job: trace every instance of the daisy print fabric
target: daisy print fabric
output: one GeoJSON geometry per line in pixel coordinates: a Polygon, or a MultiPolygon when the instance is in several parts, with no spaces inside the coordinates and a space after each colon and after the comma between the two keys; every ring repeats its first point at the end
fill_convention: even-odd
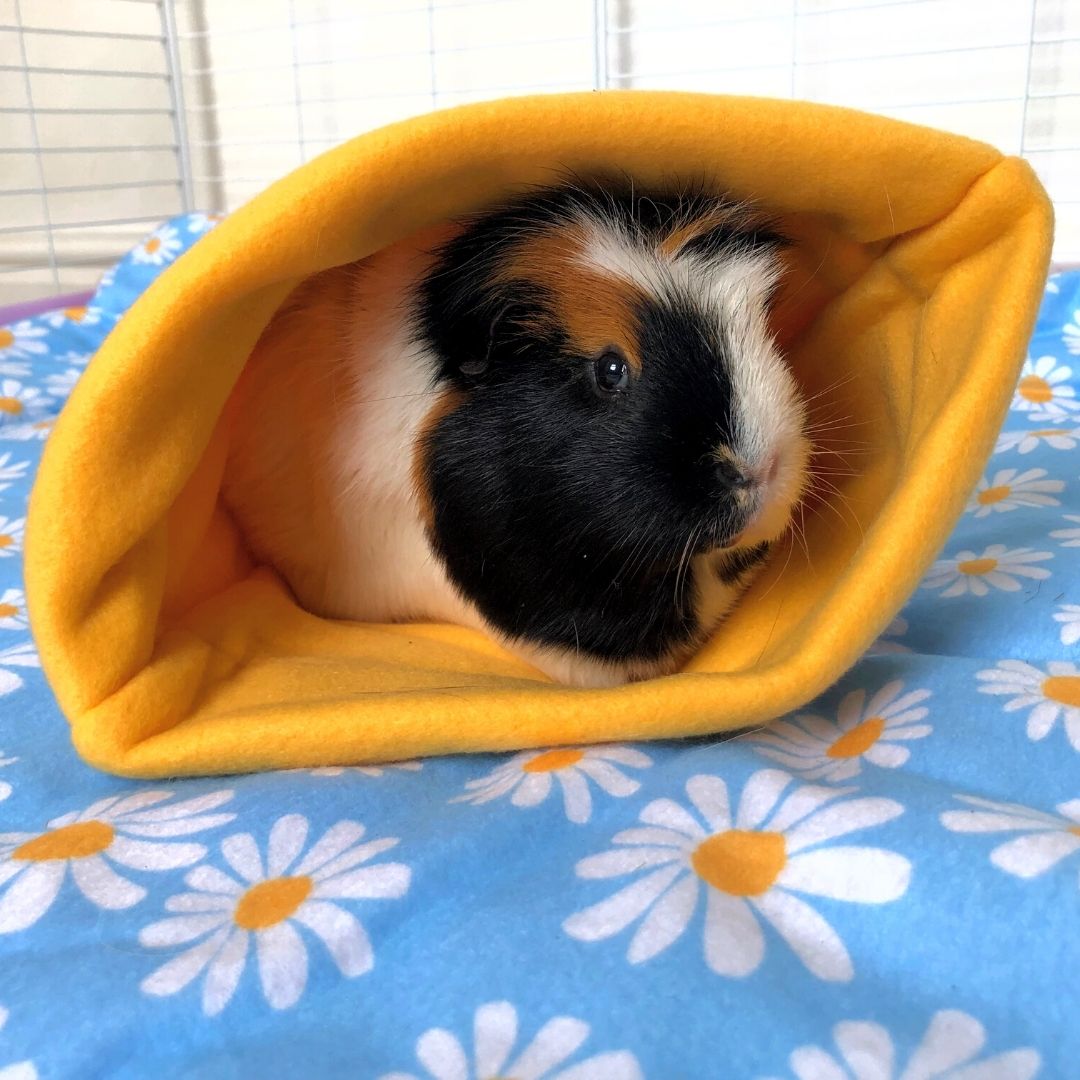
{"type": "Polygon", "coordinates": [[[876,643],[837,686],[763,730],[682,742],[572,746],[361,766],[336,763],[262,775],[146,783],[103,775],[77,760],[31,640],[21,568],[28,493],[54,421],[101,342],[139,294],[218,222],[209,212],[165,221],[110,270],[94,295],[0,326],[0,1079],[303,1077],[400,1080],[1073,1080],[1080,1054],[1074,975],[1080,963],[1080,400],[1080,272],[1052,278],[1008,417],[956,528],[903,611],[881,622],[876,643]]]}

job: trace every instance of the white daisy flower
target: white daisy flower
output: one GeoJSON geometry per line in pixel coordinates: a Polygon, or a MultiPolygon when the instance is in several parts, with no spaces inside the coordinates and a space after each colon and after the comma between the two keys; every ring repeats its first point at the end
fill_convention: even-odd
{"type": "Polygon", "coordinates": [[[198,212],[187,215],[186,226],[188,232],[194,234],[201,234],[209,231],[224,219],[224,215],[216,213],[204,213],[198,212]]]}
{"type": "Polygon", "coordinates": [[[10,519],[0,515],[0,558],[11,557],[21,552],[25,528],[25,518],[10,519]]]}
{"type": "Polygon", "coordinates": [[[98,280],[97,289],[98,293],[102,289],[111,287],[115,282],[116,275],[120,264],[118,263],[109,267],[103,272],[98,280]]]}
{"type": "Polygon", "coordinates": [[[1073,450],[1080,440],[1080,428],[1064,426],[1005,432],[1000,435],[995,446],[995,454],[1018,448],[1020,454],[1028,454],[1044,444],[1056,450],[1073,450]]]}
{"type": "MultiPolygon", "coordinates": [[[[1080,527],[1077,528],[1056,530],[1050,532],[1049,537],[1062,541],[1062,546],[1070,548],[1075,547],[1080,547],[1080,527]]],[[[1074,515],[1064,515],[1064,520],[1075,523],[1080,526],[1080,516],[1074,515]]]]}
{"type": "Polygon", "coordinates": [[[1048,279],[1045,286],[1045,293],[1050,294],[1058,294],[1060,291],[1060,283],[1059,285],[1060,274],[1053,274],[1048,279]]]}
{"type": "Polygon", "coordinates": [[[84,305],[61,309],[50,313],[44,317],[49,325],[55,328],[64,328],[73,324],[87,326],[91,326],[99,324],[102,318],[102,309],[96,306],[88,305],[84,305]]]}
{"type": "Polygon", "coordinates": [[[1048,736],[1060,717],[1072,747],[1080,752],[1080,673],[1075,664],[1065,661],[1048,661],[1045,671],[1022,660],[1003,659],[994,668],[976,672],[976,678],[983,684],[978,688],[982,693],[1011,696],[1004,706],[1006,713],[1029,708],[1026,731],[1029,740],[1038,741],[1048,736]]]}
{"type": "Polygon", "coordinates": [[[1057,506],[1061,503],[1050,494],[1058,494],[1064,489],[1064,482],[1060,480],[1046,479],[1048,470],[1035,468],[1021,473],[1015,469],[1000,470],[990,478],[984,477],[980,479],[966,509],[977,518],[985,517],[994,512],[1009,511],[1022,507],[1057,506]]]}
{"type": "Polygon", "coordinates": [[[11,451],[0,455],[0,492],[10,487],[12,481],[19,481],[27,478],[27,471],[30,465],[29,460],[11,463],[11,451]]]}
{"type": "Polygon", "coordinates": [[[1000,869],[1015,876],[1026,879],[1041,875],[1063,860],[1080,852],[1080,798],[1056,805],[1058,815],[1052,815],[1018,804],[999,802],[971,796],[955,796],[956,800],[978,809],[947,811],[940,815],[941,824],[951,831],[961,833],[996,833],[1009,832],[1022,834],[994,848],[990,856],[991,863],[1000,869]]]}
{"type": "MultiPolygon", "coordinates": [[[[0,780],[0,802],[6,800],[11,794],[13,789],[11,785],[5,781],[0,780]]],[[[6,756],[2,750],[0,750],[0,768],[16,763],[19,759],[14,756],[6,756]]]]}
{"type": "Polygon", "coordinates": [[[0,440],[13,441],[19,441],[44,440],[48,438],[55,424],[55,417],[49,417],[38,421],[16,424],[4,423],[0,417],[0,440]]]}
{"type": "Polygon", "coordinates": [[[70,350],[62,353],[55,354],[50,358],[58,364],[66,364],[70,366],[81,367],[85,367],[93,355],[93,352],[70,350]]]}
{"type": "Polygon", "coordinates": [[[163,225],[150,234],[132,253],[133,260],[137,263],[160,266],[173,261],[183,248],[183,243],[175,226],[163,225]]]}
{"type": "Polygon", "coordinates": [[[1063,342],[1068,352],[1074,355],[1080,355],[1080,309],[1074,311],[1072,321],[1066,324],[1063,329],[1063,342]]]}
{"type": "Polygon", "coordinates": [[[1072,368],[1059,364],[1055,356],[1044,356],[1037,359],[1028,359],[1023,366],[1020,379],[1011,404],[1011,409],[1030,412],[1033,418],[1054,420],[1065,417],[1079,409],[1080,404],[1075,397],[1075,390],[1070,383],[1072,376],[1072,368]]]}
{"type": "MultiPolygon", "coordinates": [[[[38,1073],[34,1065],[29,1060],[0,1067],[0,1080],[38,1080],[38,1073]]],[[[0,1031],[4,1028],[9,1017],[9,1011],[4,1007],[0,1005],[0,1031]]]]}
{"type": "Polygon", "coordinates": [[[882,798],[842,798],[855,790],[799,785],[782,799],[792,778],[784,772],[768,769],[755,772],[745,784],[733,819],[726,783],[717,776],[695,775],[687,782],[686,791],[696,815],[670,798],[650,802],[639,815],[643,827],[626,830],[613,837],[614,849],[580,860],[575,871],[586,880],[640,875],[609,898],[567,918],[562,927],[572,938],[591,942],[612,936],[642,918],[628,946],[627,959],[633,964],[644,962],[668,948],[687,930],[703,888],[705,894],[704,959],[713,972],[730,977],[746,977],[762,965],[767,945],[759,920],[769,922],[813,976],[827,981],[848,982],[855,976],[851,958],[834,928],[800,895],[876,905],[896,900],[907,890],[912,864],[900,855],[879,848],[828,844],[841,836],[890,821],[904,811],[900,803],[882,798]]]}
{"type": "Polygon", "coordinates": [[[1063,604],[1053,616],[1054,621],[1061,623],[1060,638],[1062,644],[1071,645],[1080,642],[1080,605],[1074,604],[1063,604]]]}
{"type": "Polygon", "coordinates": [[[46,393],[55,398],[62,399],[68,398],[82,374],[82,371],[76,368],[68,368],[64,372],[49,375],[45,377],[46,393]]]}
{"type": "Polygon", "coordinates": [[[910,627],[906,619],[901,616],[896,616],[867,650],[868,655],[873,655],[889,653],[909,653],[911,648],[894,639],[902,637],[907,633],[910,627]]]}
{"type": "Polygon", "coordinates": [[[520,808],[536,806],[544,802],[553,790],[553,776],[561,789],[565,814],[569,821],[580,824],[589,821],[592,811],[592,798],[588,781],[592,781],[607,794],[616,797],[627,797],[640,788],[640,782],[627,776],[617,767],[646,768],[653,763],[642,751],[622,746],[602,745],[597,746],[528,751],[516,754],[486,775],[466,782],[466,793],[449,800],[480,805],[509,794],[512,805],[520,808]]]}
{"type": "Polygon", "coordinates": [[[823,779],[832,782],[847,780],[860,773],[863,760],[883,768],[897,768],[908,760],[910,752],[902,742],[926,737],[933,730],[929,724],[920,723],[929,711],[919,704],[931,696],[930,690],[916,690],[902,695],[903,683],[898,680],[885,685],[867,703],[865,690],[859,689],[847,694],[840,703],[835,722],[816,715],[799,715],[788,721],[776,722],[749,737],[759,752],[808,780],[823,779]]]}
{"type": "Polygon", "coordinates": [[[309,775],[323,777],[334,777],[350,773],[375,778],[383,776],[387,770],[420,771],[423,767],[421,762],[415,761],[390,762],[377,766],[335,766],[319,767],[308,770],[309,775]]]}
{"type": "Polygon", "coordinates": [[[47,333],[46,328],[35,324],[32,320],[26,319],[14,324],[0,327],[0,360],[9,361],[18,358],[28,358],[47,354],[47,347],[41,340],[47,333]]]}
{"type": "Polygon", "coordinates": [[[297,927],[304,927],[320,938],[341,974],[351,979],[370,971],[374,963],[372,945],[360,920],[338,902],[402,897],[409,887],[411,870],[401,862],[363,865],[398,843],[396,837],[363,841],[364,825],[340,820],[304,852],[310,824],[301,814],[280,817],[271,827],[265,860],[251,833],[234,834],[225,839],[220,848],[231,873],[205,863],[189,872],[183,880],[193,891],[172,896],[164,906],[175,915],[144,927],[138,939],[145,948],[166,948],[195,943],[142,980],[141,989],[149,995],[166,996],[180,992],[205,971],[201,997],[203,1013],[211,1017],[224,1010],[238,986],[253,947],[264,997],[273,1009],[286,1009],[298,1002],[307,982],[308,952],[297,927]]]}
{"type": "MultiPolygon", "coordinates": [[[[588,1024],[575,1018],[562,1016],[549,1020],[519,1052],[515,1053],[519,1024],[516,1010],[510,1002],[498,1001],[479,1006],[474,1016],[472,1061],[458,1036],[443,1028],[428,1029],[416,1042],[416,1055],[426,1080],[498,1080],[501,1076],[530,1080],[641,1080],[643,1073],[634,1055],[626,1051],[606,1052],[566,1065],[586,1041],[591,1030],[588,1024]]],[[[415,1073],[394,1072],[382,1076],[378,1080],[422,1080],[415,1073]]]]}
{"type": "Polygon", "coordinates": [[[0,833],[0,890],[0,930],[0,934],[23,930],[37,922],[53,904],[70,869],[72,880],[85,898],[103,910],[118,910],[134,906],[146,896],[146,889],[114,871],[111,864],[143,871],[162,871],[191,865],[207,854],[203,844],[173,842],[172,838],[197,833],[228,823],[236,816],[231,813],[210,813],[232,798],[233,792],[224,790],[172,803],[174,791],[145,790],[128,795],[114,795],[99,800],[86,809],[53,819],[42,833],[0,833]]]}
{"type": "Polygon", "coordinates": [[[24,378],[30,375],[33,367],[27,363],[15,361],[6,361],[0,360],[0,375],[5,376],[10,376],[16,378],[24,378]]]}
{"type": "Polygon", "coordinates": [[[901,1070],[897,1071],[895,1046],[891,1036],[882,1025],[869,1021],[843,1021],[832,1029],[835,1054],[815,1045],[802,1045],[790,1055],[789,1066],[796,1080],[1032,1080],[1042,1064],[1039,1054],[1033,1048],[1022,1048],[979,1059],[987,1039],[985,1027],[972,1016],[957,1010],[941,1010],[934,1015],[922,1039],[901,1070]]]}
{"type": "Polygon", "coordinates": [[[1019,578],[1042,580],[1051,576],[1049,569],[1030,565],[1053,558],[1052,553],[1035,551],[1025,548],[1009,550],[1004,545],[997,544],[988,546],[981,554],[968,550],[958,552],[955,556],[935,562],[928,572],[920,587],[930,589],[943,589],[941,597],[954,597],[969,593],[979,597],[986,596],[992,588],[1008,592],[1019,591],[1022,586],[1019,578]]]}
{"type": "Polygon", "coordinates": [[[10,423],[25,421],[28,415],[32,415],[48,405],[37,388],[26,385],[14,379],[2,379],[0,383],[0,421],[10,423]]]}
{"type": "Polygon", "coordinates": [[[23,679],[15,672],[8,669],[11,667],[40,667],[40,659],[31,641],[0,650],[0,696],[12,693],[23,685],[23,679]]]}
{"type": "Polygon", "coordinates": [[[5,589],[0,596],[0,629],[27,629],[27,619],[25,607],[25,597],[22,589],[14,588],[5,589]]]}

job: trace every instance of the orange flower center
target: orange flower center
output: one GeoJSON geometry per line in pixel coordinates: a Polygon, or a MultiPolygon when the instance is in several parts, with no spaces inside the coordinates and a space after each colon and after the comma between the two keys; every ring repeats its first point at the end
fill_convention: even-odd
{"type": "Polygon", "coordinates": [[[13,859],[35,862],[53,860],[85,858],[99,853],[109,847],[114,837],[114,828],[107,823],[96,820],[71,824],[42,834],[20,845],[12,854],[13,859]]]}
{"type": "Polygon", "coordinates": [[[998,485],[1000,486],[991,487],[979,493],[977,497],[977,501],[981,506],[986,506],[998,503],[1008,497],[1012,490],[1010,486],[1006,485],[998,485]]]}
{"type": "Polygon", "coordinates": [[[573,766],[583,759],[584,751],[572,749],[557,749],[545,752],[525,762],[521,769],[525,772],[534,773],[556,771],[573,766]]]}
{"type": "Polygon", "coordinates": [[[1070,676],[1052,676],[1043,681],[1041,688],[1043,695],[1049,699],[1068,706],[1080,708],[1080,675],[1072,675],[1070,676]]]}
{"type": "Polygon", "coordinates": [[[236,906],[233,917],[236,924],[243,929],[251,931],[264,930],[291,917],[312,891],[313,884],[311,878],[304,876],[275,878],[255,884],[245,891],[236,906]]]}
{"type": "Polygon", "coordinates": [[[741,897],[762,895],[770,889],[786,865],[786,844],[783,834],[765,831],[728,830],[709,837],[696,847],[691,857],[692,868],[702,880],[722,892],[741,897]]]}
{"type": "Polygon", "coordinates": [[[14,543],[14,539],[11,535],[5,534],[0,534],[0,548],[5,548],[10,546],[14,543]]]}
{"type": "Polygon", "coordinates": [[[71,321],[79,323],[85,318],[87,311],[86,306],[79,306],[70,308],[64,309],[63,314],[71,321]]]}
{"type": "Polygon", "coordinates": [[[20,609],[14,605],[6,603],[0,603],[0,618],[8,618],[20,615],[20,609]]]}
{"type": "Polygon", "coordinates": [[[161,240],[157,237],[151,237],[145,244],[145,251],[150,254],[152,254],[158,250],[161,246],[161,240]]]}
{"type": "Polygon", "coordinates": [[[1047,381],[1041,377],[1031,374],[1021,379],[1018,388],[1021,397],[1030,402],[1042,404],[1051,401],[1053,397],[1053,390],[1047,381]]]}
{"type": "Polygon", "coordinates": [[[983,575],[991,572],[997,567],[998,563],[997,559],[984,557],[960,562],[957,567],[960,572],[967,575],[983,575]]]}
{"type": "Polygon", "coordinates": [[[885,722],[882,718],[872,717],[862,722],[836,739],[827,751],[827,756],[834,758],[851,758],[860,756],[876,743],[884,730],[885,722]]]}
{"type": "Polygon", "coordinates": [[[0,327],[0,349],[5,349],[14,344],[15,340],[13,332],[9,329],[0,327]]]}
{"type": "Polygon", "coordinates": [[[16,398],[12,397],[0,397],[0,411],[12,415],[18,415],[22,413],[24,408],[23,404],[16,398]]]}

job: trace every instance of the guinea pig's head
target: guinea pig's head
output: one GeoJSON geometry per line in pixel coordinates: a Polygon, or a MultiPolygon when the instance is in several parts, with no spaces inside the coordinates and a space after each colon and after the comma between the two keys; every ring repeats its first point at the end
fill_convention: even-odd
{"type": "Polygon", "coordinates": [[[766,326],[769,298],[780,274],[781,238],[743,205],[710,195],[656,195],[603,181],[541,189],[471,220],[438,252],[421,286],[417,308],[418,336],[434,356],[441,393],[419,443],[416,474],[430,512],[433,544],[457,586],[502,633],[608,656],[661,654],[695,633],[683,594],[694,586],[685,572],[689,558],[713,551],[759,554],[786,529],[805,482],[809,449],[800,394],[766,326]]]}

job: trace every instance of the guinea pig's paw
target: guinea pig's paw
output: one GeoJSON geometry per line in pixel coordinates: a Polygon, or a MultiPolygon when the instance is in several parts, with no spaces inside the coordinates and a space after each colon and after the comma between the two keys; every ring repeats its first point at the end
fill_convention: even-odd
{"type": "Polygon", "coordinates": [[[539,645],[518,639],[507,643],[508,648],[557,683],[578,688],[612,688],[673,673],[679,665],[679,658],[670,655],[656,660],[631,659],[624,661],[603,660],[575,650],[539,645]]]}

